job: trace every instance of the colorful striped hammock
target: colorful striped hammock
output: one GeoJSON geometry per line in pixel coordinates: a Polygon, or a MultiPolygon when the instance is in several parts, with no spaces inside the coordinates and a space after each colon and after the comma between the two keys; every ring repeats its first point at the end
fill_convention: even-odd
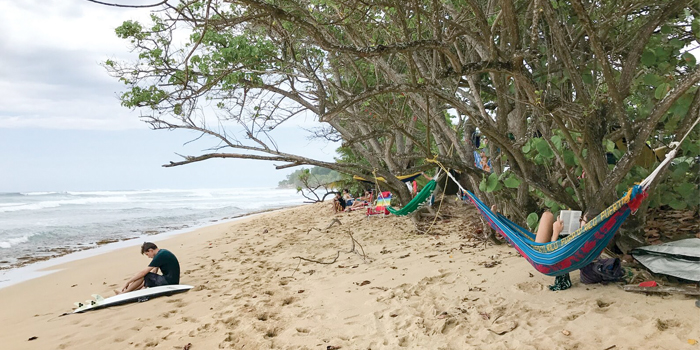
{"type": "Polygon", "coordinates": [[[524,257],[541,273],[552,276],[559,276],[581,268],[589,264],[598,257],[613,237],[616,232],[632,211],[636,211],[642,201],[647,195],[645,189],[641,186],[634,186],[627,194],[585,225],[569,235],[557,241],[545,243],[536,243],[534,234],[514,223],[499,213],[494,213],[480,200],[473,193],[466,191],[469,199],[477,208],[493,228],[498,232],[524,257]]]}
{"type": "Polygon", "coordinates": [[[400,209],[395,209],[389,206],[387,208],[389,212],[395,215],[400,216],[405,216],[410,214],[423,204],[430,196],[436,187],[436,183],[435,179],[429,181],[415,197],[408,203],[400,209]]]}

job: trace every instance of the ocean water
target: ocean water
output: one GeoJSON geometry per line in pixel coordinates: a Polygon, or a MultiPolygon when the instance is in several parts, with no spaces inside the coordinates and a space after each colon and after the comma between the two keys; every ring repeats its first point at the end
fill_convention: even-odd
{"type": "Polygon", "coordinates": [[[233,188],[235,189],[157,190],[67,192],[0,193],[0,270],[24,265],[39,260],[60,256],[72,252],[93,248],[106,243],[133,238],[140,238],[155,234],[209,224],[253,212],[302,204],[305,199],[293,189],[252,188],[233,188]]]}

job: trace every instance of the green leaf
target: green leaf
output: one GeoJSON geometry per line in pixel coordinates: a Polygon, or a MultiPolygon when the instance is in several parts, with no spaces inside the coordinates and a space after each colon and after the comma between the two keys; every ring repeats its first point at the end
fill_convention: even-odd
{"type": "Polygon", "coordinates": [[[677,165],[674,168],[671,174],[671,178],[674,180],[678,181],[683,179],[687,173],[689,169],[689,164],[685,162],[682,162],[677,165]]]}
{"type": "Polygon", "coordinates": [[[668,204],[673,201],[676,200],[674,193],[673,193],[669,191],[665,191],[661,193],[661,202],[664,204],[668,204]]]}
{"type": "Polygon", "coordinates": [[[540,165],[544,164],[546,159],[540,154],[538,154],[533,158],[533,162],[538,165],[540,165]]]}
{"type": "Polygon", "coordinates": [[[494,173],[490,174],[486,182],[486,192],[492,192],[496,190],[499,183],[498,179],[498,175],[494,173]]]}
{"type": "Polygon", "coordinates": [[[642,54],[641,59],[641,63],[645,65],[646,66],[650,66],[654,65],[656,61],[656,57],[653,52],[649,51],[646,51],[642,54]]]}
{"type": "Polygon", "coordinates": [[[587,71],[581,74],[582,79],[584,83],[588,84],[592,84],[593,82],[593,76],[591,72],[587,71]]]}
{"type": "Polygon", "coordinates": [[[551,208],[550,206],[550,211],[551,211],[555,218],[559,215],[560,210],[562,209],[558,203],[555,203],[551,208]]]}
{"type": "Polygon", "coordinates": [[[657,60],[659,62],[663,62],[667,60],[670,55],[670,50],[666,47],[661,46],[656,48],[654,52],[657,60]]]}
{"type": "Polygon", "coordinates": [[[685,52],[681,57],[686,63],[689,67],[693,67],[696,66],[696,60],[695,56],[691,53],[689,52],[685,52]]]}
{"type": "Polygon", "coordinates": [[[664,84],[660,84],[655,91],[655,98],[659,100],[663,99],[666,95],[669,89],[670,89],[670,85],[667,83],[662,83],[664,84]]]}
{"type": "Polygon", "coordinates": [[[610,140],[605,140],[604,143],[605,143],[605,147],[607,152],[613,152],[613,151],[615,148],[615,143],[610,140]]]}
{"type": "Polygon", "coordinates": [[[547,142],[542,139],[536,139],[538,140],[535,145],[539,153],[544,157],[548,158],[552,158],[555,156],[554,155],[551,149],[547,143],[547,142]]]}
{"type": "Polygon", "coordinates": [[[677,38],[674,38],[670,40],[669,43],[673,48],[678,50],[679,49],[683,48],[685,45],[681,40],[677,38]]]}
{"type": "Polygon", "coordinates": [[[528,140],[522,148],[523,153],[527,154],[528,153],[530,152],[531,148],[531,140],[528,140]]]}
{"type": "Polygon", "coordinates": [[[479,190],[483,192],[486,192],[486,183],[487,183],[485,178],[483,178],[479,185],[479,190]]]}
{"type": "Polygon", "coordinates": [[[700,40],[700,17],[696,16],[692,23],[691,24],[691,30],[695,36],[696,38],[700,40]]]}
{"type": "Polygon", "coordinates": [[[551,140],[552,142],[558,150],[561,150],[562,146],[562,140],[560,136],[556,135],[555,135],[551,137],[551,140]]]}
{"type": "Polygon", "coordinates": [[[657,86],[662,83],[663,83],[663,79],[658,75],[657,74],[649,73],[644,76],[643,81],[644,83],[648,85],[657,86]]]}
{"type": "Polygon", "coordinates": [[[687,207],[687,203],[685,201],[677,200],[679,199],[674,199],[668,203],[669,206],[674,209],[677,210],[685,209],[687,207]]]}
{"type": "Polygon", "coordinates": [[[563,151],[563,157],[566,164],[567,165],[573,166],[576,165],[576,161],[574,152],[568,149],[563,151]]]}
{"type": "Polygon", "coordinates": [[[677,185],[674,189],[684,198],[688,199],[692,197],[697,196],[697,187],[695,184],[691,183],[684,183],[677,185]]]}
{"type": "Polygon", "coordinates": [[[518,179],[513,176],[509,176],[504,182],[505,186],[508,188],[517,188],[520,184],[521,183],[518,179]]]}
{"type": "Polygon", "coordinates": [[[539,219],[538,215],[534,212],[531,212],[527,217],[527,224],[530,229],[534,230],[537,224],[539,219]]]}

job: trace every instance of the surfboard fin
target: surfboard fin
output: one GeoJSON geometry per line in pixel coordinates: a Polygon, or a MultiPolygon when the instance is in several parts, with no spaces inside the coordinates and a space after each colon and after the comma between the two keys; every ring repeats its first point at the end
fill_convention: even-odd
{"type": "Polygon", "coordinates": [[[100,303],[104,301],[105,299],[105,298],[98,294],[92,294],[91,296],[94,298],[97,303],[100,303]]]}

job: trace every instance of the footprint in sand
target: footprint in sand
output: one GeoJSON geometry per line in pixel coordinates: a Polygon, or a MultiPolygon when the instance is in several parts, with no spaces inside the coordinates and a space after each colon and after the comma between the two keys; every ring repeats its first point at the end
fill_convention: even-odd
{"type": "Polygon", "coordinates": [[[578,312],[574,313],[565,317],[564,319],[567,321],[571,321],[575,320],[579,317],[585,313],[582,312],[578,312]]]}
{"type": "Polygon", "coordinates": [[[454,317],[450,317],[446,319],[441,331],[442,334],[446,334],[453,330],[453,329],[459,325],[459,321],[455,318],[454,317]]]}
{"type": "Polygon", "coordinates": [[[178,311],[174,309],[167,312],[160,314],[160,317],[163,318],[168,318],[173,314],[177,313],[178,311]]]}
{"type": "Polygon", "coordinates": [[[605,301],[601,299],[597,299],[594,304],[598,307],[595,310],[595,312],[600,313],[604,313],[608,311],[610,305],[614,304],[614,302],[610,301],[612,302],[605,301]]]}
{"type": "Polygon", "coordinates": [[[522,282],[517,284],[516,287],[518,290],[529,293],[535,292],[544,290],[543,289],[543,285],[541,283],[532,281],[528,281],[526,282],[522,282]]]}

